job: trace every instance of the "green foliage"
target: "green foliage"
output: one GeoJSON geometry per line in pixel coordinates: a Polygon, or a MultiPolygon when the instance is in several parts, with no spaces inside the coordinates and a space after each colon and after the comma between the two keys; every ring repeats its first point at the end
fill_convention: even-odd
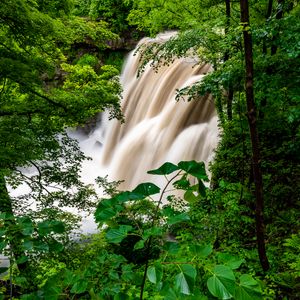
{"type": "Polygon", "coordinates": [[[127,33],[133,27],[129,27],[128,23],[126,19],[128,15],[131,8],[131,1],[117,0],[88,0],[84,1],[80,0],[76,0],[75,3],[74,14],[81,16],[89,16],[91,19],[99,21],[104,21],[108,23],[113,32],[118,34],[127,33]]]}
{"type": "MultiPolygon", "coordinates": [[[[34,1],[18,0],[16,1],[2,1],[0,9],[0,133],[1,137],[0,146],[0,222],[1,226],[0,253],[9,257],[10,265],[8,276],[4,281],[7,295],[18,296],[20,290],[29,292],[35,289],[37,285],[43,285],[44,292],[52,297],[59,292],[47,280],[53,277],[51,272],[40,279],[35,278],[34,268],[47,258],[55,262],[60,255],[62,259],[68,259],[63,250],[70,244],[70,233],[78,227],[78,218],[63,211],[62,207],[75,207],[79,209],[90,210],[94,205],[95,193],[92,187],[81,183],[79,173],[81,164],[86,158],[79,148],[78,143],[67,136],[64,132],[66,127],[83,124],[97,113],[107,108],[111,110],[111,115],[121,117],[119,102],[121,89],[117,77],[119,72],[112,66],[97,67],[94,59],[92,64],[79,64],[75,65],[71,63],[78,54],[79,45],[85,44],[98,50],[107,48],[107,41],[117,38],[107,27],[105,23],[88,22],[83,18],[71,16],[72,1],[34,1]],[[27,190],[23,195],[13,196],[8,191],[23,187],[27,190]]],[[[60,268],[52,273],[54,274],[61,272],[60,268]]]]}
{"type": "MultiPolygon", "coordinates": [[[[151,293],[145,281],[141,282],[141,298],[146,285],[147,297],[153,295],[159,295],[168,299],[175,299],[189,296],[194,298],[199,292],[199,288],[205,295],[209,292],[203,286],[206,281],[211,294],[221,299],[243,299],[244,295],[248,295],[261,298],[261,289],[258,284],[251,276],[241,277],[239,282],[232,271],[238,269],[244,261],[233,256],[220,254],[220,260],[227,265],[215,265],[215,258],[212,254],[212,246],[208,244],[198,244],[197,240],[184,237],[181,227],[176,229],[175,225],[184,226],[189,232],[190,221],[189,210],[184,212],[172,207],[170,203],[160,208],[163,199],[171,201],[172,197],[164,198],[164,191],[173,182],[178,185],[177,177],[185,177],[189,174],[196,177],[199,181],[208,179],[203,164],[192,161],[184,161],[176,165],[167,162],[157,169],[149,171],[150,174],[170,176],[158,200],[151,199],[157,203],[152,212],[148,210],[139,215],[140,220],[135,218],[129,219],[124,217],[126,213],[131,211],[135,204],[160,191],[157,187],[149,183],[140,184],[131,192],[122,192],[109,199],[103,199],[98,205],[95,215],[96,220],[102,224],[107,223],[106,235],[107,243],[118,244],[123,248],[127,245],[125,253],[132,252],[137,256],[139,251],[146,256],[140,268],[144,265],[144,274],[155,287],[151,293]],[[122,243],[128,239],[132,241],[131,236],[137,237],[134,247],[122,243]],[[158,255],[152,256],[151,252],[154,248],[159,249],[158,255]],[[171,234],[171,240],[165,238],[171,234]],[[205,277],[199,277],[204,271],[205,277]],[[214,275],[209,278],[209,274],[214,275]]],[[[204,201],[198,189],[197,202],[204,201]]],[[[188,178],[184,191],[188,190],[191,186],[188,178]]]]}

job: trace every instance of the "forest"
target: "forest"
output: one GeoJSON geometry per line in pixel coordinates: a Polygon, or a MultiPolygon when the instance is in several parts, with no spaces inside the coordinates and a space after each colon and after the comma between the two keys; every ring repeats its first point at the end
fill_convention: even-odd
{"type": "Polygon", "coordinates": [[[300,299],[300,104],[300,7],[297,0],[63,0],[1,0],[0,13],[0,299],[30,299],[157,300],[189,299],[194,300],[232,299],[240,300],[277,299],[287,300],[300,299]],[[66,128],[81,128],[93,123],[98,114],[108,112],[109,118],[127,124],[121,109],[122,89],[120,75],[125,58],[142,37],[153,37],[165,31],[177,31],[164,43],[154,42],[138,49],[140,57],[140,74],[149,65],[156,69],[171,65],[176,58],[197,57],[199,63],[206,62],[212,69],[201,81],[177,91],[177,101],[205,101],[205,95],[211,95],[217,112],[220,136],[213,160],[207,169],[203,162],[183,159],[177,164],[167,161],[148,172],[165,182],[162,187],[153,182],[140,182],[134,189],[122,191],[118,181],[109,181],[106,176],[97,178],[95,186],[81,181],[81,164],[88,159],[76,140],[66,133],[66,128]],[[80,228],[80,216],[66,211],[64,206],[93,214],[98,227],[97,234],[76,234],[80,228]],[[17,195],[13,192],[26,185],[26,193],[17,195]]]}

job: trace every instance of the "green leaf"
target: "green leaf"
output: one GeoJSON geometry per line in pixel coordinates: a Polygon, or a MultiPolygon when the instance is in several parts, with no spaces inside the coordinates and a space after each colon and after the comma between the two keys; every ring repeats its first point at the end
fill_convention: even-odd
{"type": "Polygon", "coordinates": [[[195,255],[202,258],[206,258],[208,256],[212,253],[213,247],[212,245],[205,245],[193,244],[195,245],[190,245],[190,247],[189,248],[193,255],[195,255]]]}
{"type": "Polygon", "coordinates": [[[138,250],[144,248],[145,244],[145,241],[142,239],[136,243],[134,247],[134,250],[138,250]]]}
{"type": "Polygon", "coordinates": [[[41,236],[44,236],[50,233],[51,233],[52,229],[51,222],[47,220],[48,221],[45,221],[38,223],[38,231],[41,236]]]}
{"type": "Polygon", "coordinates": [[[106,234],[106,239],[107,237],[108,242],[113,243],[119,243],[127,236],[128,232],[132,230],[133,228],[132,226],[126,225],[122,225],[117,229],[112,229],[108,230],[106,234]]]}
{"type": "Polygon", "coordinates": [[[109,220],[115,216],[125,208],[123,206],[118,204],[118,200],[115,198],[111,198],[113,199],[106,199],[101,201],[97,206],[95,214],[95,218],[96,222],[104,222],[109,220]]]}
{"type": "Polygon", "coordinates": [[[184,174],[181,179],[174,182],[173,184],[175,188],[179,189],[188,190],[190,186],[190,182],[189,181],[186,177],[187,177],[187,174],[184,174]]]}
{"type": "Polygon", "coordinates": [[[179,214],[175,216],[168,218],[167,223],[169,225],[173,225],[178,223],[185,222],[189,221],[190,219],[189,215],[186,213],[182,213],[180,214],[179,214]]]}
{"type": "Polygon", "coordinates": [[[121,203],[129,201],[141,200],[145,198],[145,197],[146,196],[141,193],[135,191],[129,192],[131,191],[126,191],[121,193],[116,196],[116,200],[120,203],[121,201],[121,203]]]}
{"type": "Polygon", "coordinates": [[[74,284],[71,289],[71,293],[78,294],[84,293],[87,289],[88,283],[88,281],[85,281],[82,277],[82,279],[74,284]]]}
{"type": "Polygon", "coordinates": [[[149,281],[155,284],[159,283],[162,279],[163,273],[162,268],[158,263],[156,266],[152,266],[148,268],[147,273],[147,277],[149,281]]]}
{"type": "Polygon", "coordinates": [[[229,299],[233,297],[233,295],[235,287],[235,277],[232,271],[229,267],[221,265],[216,265],[213,271],[213,276],[211,277],[207,280],[207,284],[208,288],[211,293],[211,294],[220,299],[229,299]]]}
{"type": "Polygon", "coordinates": [[[26,217],[22,217],[18,219],[22,234],[26,236],[32,235],[34,228],[33,223],[30,218],[26,217]]]}
{"type": "Polygon", "coordinates": [[[143,234],[143,239],[146,240],[151,236],[161,236],[163,233],[163,229],[160,227],[151,227],[153,228],[147,229],[145,230],[143,234]]]}
{"type": "Polygon", "coordinates": [[[151,195],[156,194],[160,192],[160,188],[154,184],[152,183],[146,182],[148,183],[143,183],[138,185],[132,192],[133,193],[141,194],[142,195],[146,197],[151,195]]]}
{"type": "Polygon", "coordinates": [[[195,267],[189,264],[185,264],[181,265],[181,268],[182,272],[190,278],[194,280],[195,280],[197,275],[197,271],[196,271],[195,267]]]}
{"type": "Polygon", "coordinates": [[[249,275],[245,274],[240,276],[240,283],[236,286],[235,290],[234,297],[237,300],[258,300],[263,299],[261,289],[257,282],[249,275]]]}
{"type": "Polygon", "coordinates": [[[38,251],[42,251],[47,252],[49,251],[49,247],[48,244],[41,241],[36,240],[35,242],[34,240],[34,249],[38,251]]]}
{"type": "Polygon", "coordinates": [[[201,179],[205,181],[208,181],[208,178],[205,170],[205,166],[204,162],[197,162],[193,160],[194,161],[181,161],[178,165],[179,168],[185,171],[189,174],[190,174],[199,179],[201,179]]]}
{"type": "Polygon", "coordinates": [[[173,163],[167,162],[165,163],[157,169],[148,171],[147,173],[149,174],[160,175],[167,175],[177,170],[179,170],[178,166],[174,165],[173,163]]]}
{"type": "Polygon", "coordinates": [[[177,296],[175,291],[170,287],[167,288],[169,289],[167,289],[163,292],[164,300],[178,300],[181,298],[177,297],[177,296]]]}
{"type": "Polygon", "coordinates": [[[184,194],[184,200],[191,204],[197,202],[199,199],[200,198],[196,196],[192,190],[187,190],[184,194]]]}
{"type": "Polygon", "coordinates": [[[195,280],[197,274],[196,270],[193,266],[189,265],[183,265],[179,268],[181,268],[182,272],[175,276],[175,286],[178,291],[183,294],[188,295],[192,294],[193,288],[194,288],[195,280]]]}
{"type": "Polygon", "coordinates": [[[4,236],[6,233],[6,229],[0,229],[0,237],[4,236]]]}

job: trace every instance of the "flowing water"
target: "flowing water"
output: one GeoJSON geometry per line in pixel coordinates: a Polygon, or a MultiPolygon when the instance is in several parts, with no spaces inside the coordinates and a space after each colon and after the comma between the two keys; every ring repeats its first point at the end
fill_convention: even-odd
{"type": "MultiPolygon", "coordinates": [[[[181,100],[177,102],[175,98],[176,90],[190,85],[197,81],[201,81],[207,72],[211,71],[211,67],[207,64],[195,64],[195,59],[189,58],[176,60],[169,66],[161,66],[157,72],[148,65],[138,79],[137,76],[140,56],[133,51],[128,57],[122,73],[121,80],[124,90],[123,94],[122,107],[125,118],[124,125],[117,121],[111,121],[108,125],[104,141],[104,146],[101,155],[102,169],[106,170],[112,180],[126,180],[121,186],[122,189],[129,189],[146,180],[156,180],[147,175],[148,170],[158,167],[166,161],[177,163],[182,160],[192,160],[203,161],[207,164],[212,158],[213,150],[216,146],[218,138],[217,118],[212,98],[208,95],[190,102],[181,100]]],[[[165,41],[171,36],[167,34],[157,37],[155,41],[165,41]]],[[[139,43],[150,43],[154,41],[147,38],[139,43]]]]}

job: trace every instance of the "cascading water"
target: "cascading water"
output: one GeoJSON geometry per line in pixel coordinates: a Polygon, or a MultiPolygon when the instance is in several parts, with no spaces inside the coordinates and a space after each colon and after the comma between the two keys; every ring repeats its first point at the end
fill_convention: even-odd
{"type": "MultiPolygon", "coordinates": [[[[156,181],[147,174],[148,170],[158,167],[166,161],[177,163],[182,160],[192,160],[203,161],[207,164],[212,156],[213,150],[216,146],[218,137],[217,118],[213,102],[209,95],[190,102],[182,100],[178,102],[175,100],[176,90],[190,85],[197,81],[201,81],[205,74],[212,69],[208,64],[195,64],[195,59],[177,59],[169,66],[163,66],[156,71],[148,65],[138,79],[139,55],[133,51],[128,57],[122,73],[121,80],[124,90],[123,94],[122,107],[125,118],[124,125],[117,121],[111,121],[106,131],[102,153],[102,163],[111,180],[124,180],[121,189],[129,189],[146,180],[156,181]]],[[[154,41],[166,41],[171,35],[159,35],[154,41]]],[[[151,43],[152,39],[144,39],[140,43],[151,43]]]]}

